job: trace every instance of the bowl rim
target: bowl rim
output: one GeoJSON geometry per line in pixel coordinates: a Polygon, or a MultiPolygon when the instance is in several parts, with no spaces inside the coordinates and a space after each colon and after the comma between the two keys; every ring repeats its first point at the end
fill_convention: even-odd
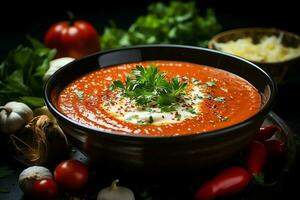
{"type": "Polygon", "coordinates": [[[138,45],[127,47],[118,48],[110,50],[98,52],[87,56],[77,60],[75,60],[59,69],[49,78],[44,86],[44,100],[46,105],[51,113],[56,117],[59,122],[60,120],[69,125],[91,134],[97,134],[101,133],[101,137],[121,137],[125,139],[135,140],[152,141],[182,141],[194,140],[195,137],[200,138],[206,138],[213,137],[227,133],[234,133],[234,131],[243,127],[249,125],[259,117],[264,118],[268,114],[275,102],[277,91],[277,86],[272,78],[262,69],[253,63],[245,59],[223,52],[211,49],[193,46],[184,45],[168,44],[152,44],[150,45],[138,45]],[[95,56],[99,56],[110,53],[119,51],[137,49],[143,48],[176,48],[197,50],[204,51],[231,57],[240,61],[245,62],[253,67],[265,76],[270,84],[270,98],[260,110],[250,117],[240,122],[227,127],[203,133],[195,133],[186,135],[168,136],[150,136],[144,135],[124,134],[111,131],[102,130],[98,128],[93,127],[82,124],[77,121],[67,117],[62,113],[52,104],[51,96],[51,92],[50,88],[54,85],[58,73],[63,73],[67,68],[72,67],[73,63],[88,59],[95,56]]]}
{"type": "MultiPolygon", "coordinates": [[[[253,32],[278,33],[282,33],[286,35],[288,35],[288,37],[293,37],[300,41],[300,35],[298,35],[295,33],[276,28],[268,27],[248,27],[244,28],[237,28],[224,31],[217,34],[210,39],[208,43],[208,48],[211,49],[223,52],[225,52],[214,48],[214,44],[221,38],[227,35],[236,33],[240,32],[253,32]]],[[[274,66],[291,62],[300,58],[300,55],[296,56],[287,60],[276,62],[264,62],[249,60],[249,61],[259,65],[267,65],[271,66],[274,65],[274,66]]],[[[230,54],[236,56],[238,55],[230,54]]],[[[241,58],[245,59],[246,58],[240,57],[241,58]]]]}

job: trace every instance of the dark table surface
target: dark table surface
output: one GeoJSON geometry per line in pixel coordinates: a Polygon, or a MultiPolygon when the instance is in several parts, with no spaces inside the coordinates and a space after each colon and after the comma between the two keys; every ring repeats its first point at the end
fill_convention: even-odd
{"type": "MultiPolygon", "coordinates": [[[[79,3],[70,4],[66,3],[58,5],[58,1],[53,1],[51,4],[45,5],[41,2],[36,1],[36,3],[27,4],[23,2],[16,5],[10,2],[4,10],[0,14],[0,18],[2,26],[0,34],[0,59],[2,60],[9,50],[15,48],[18,44],[24,43],[27,34],[37,38],[42,39],[45,32],[50,25],[65,18],[64,12],[69,9],[73,10],[78,18],[86,19],[95,25],[96,28],[101,32],[110,19],[114,20],[122,27],[126,27],[135,20],[137,16],[145,13],[148,2],[140,0],[137,5],[137,1],[118,2],[119,6],[114,6],[115,1],[105,4],[100,5],[94,2],[87,1],[82,7],[79,3]],[[34,4],[37,7],[29,7],[34,4]],[[22,6],[26,4],[26,9],[22,6]],[[46,6],[48,10],[43,10],[46,6]]],[[[225,1],[209,0],[203,0],[199,6],[201,10],[207,7],[214,7],[218,17],[223,26],[224,30],[233,28],[255,26],[275,27],[300,34],[299,26],[296,21],[300,19],[299,15],[296,9],[297,7],[292,0],[281,1],[267,1],[262,5],[259,0],[243,1],[243,5],[231,0],[225,1]],[[270,8],[269,4],[270,2],[274,2],[270,8]]],[[[285,122],[295,134],[296,141],[299,149],[300,125],[300,103],[298,95],[300,90],[300,76],[299,79],[280,86],[277,97],[277,101],[273,109],[285,122]]],[[[300,177],[300,172],[296,169],[286,188],[285,197],[290,197],[299,193],[297,181],[300,177]]],[[[300,165],[300,159],[298,155],[296,165],[300,165]]],[[[284,198],[287,199],[298,199],[296,198],[284,198]]]]}

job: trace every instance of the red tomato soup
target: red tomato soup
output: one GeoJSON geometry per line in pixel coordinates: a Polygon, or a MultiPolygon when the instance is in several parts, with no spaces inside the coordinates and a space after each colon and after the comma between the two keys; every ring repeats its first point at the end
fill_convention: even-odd
{"type": "Polygon", "coordinates": [[[82,124],[100,129],[100,130],[123,134],[150,136],[172,136],[194,134],[201,134],[233,125],[242,122],[256,113],[261,108],[261,97],[256,88],[244,79],[226,71],[193,63],[172,61],[147,61],[136,63],[132,63],[109,67],[90,72],[71,83],[63,89],[59,96],[57,104],[59,110],[68,117],[82,124]]]}

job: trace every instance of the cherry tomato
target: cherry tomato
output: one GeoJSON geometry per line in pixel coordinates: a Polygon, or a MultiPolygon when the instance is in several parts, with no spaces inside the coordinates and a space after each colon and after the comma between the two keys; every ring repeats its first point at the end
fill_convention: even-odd
{"type": "Polygon", "coordinates": [[[202,185],[198,190],[195,197],[195,200],[211,200],[221,196],[230,195],[241,191],[245,189],[249,183],[251,178],[250,177],[249,173],[244,168],[235,166],[227,169],[223,171],[207,182],[202,185]]]}
{"type": "Polygon", "coordinates": [[[32,196],[37,199],[51,199],[55,198],[58,194],[58,188],[56,182],[52,179],[42,179],[34,182],[32,189],[32,196]]]}
{"type": "Polygon", "coordinates": [[[61,162],[55,169],[54,174],[55,180],[61,188],[71,191],[78,191],[84,187],[88,181],[88,171],[86,167],[82,162],[75,160],[68,160],[61,162]]]}
{"type": "Polygon", "coordinates": [[[81,20],[76,21],[72,22],[65,21],[59,22],[51,26],[47,32],[44,39],[44,43],[46,47],[51,48],[57,48],[57,57],[72,57],[77,59],[90,54],[96,52],[100,50],[99,36],[97,32],[93,26],[89,23],[85,21],[81,20]]]}
{"type": "Polygon", "coordinates": [[[255,135],[254,140],[263,141],[270,139],[277,131],[281,131],[281,128],[279,126],[275,125],[269,125],[271,126],[261,127],[260,129],[256,136],[255,135]]]}
{"type": "Polygon", "coordinates": [[[267,157],[267,150],[264,144],[258,141],[252,141],[249,145],[247,150],[246,157],[246,166],[249,172],[254,176],[259,174],[262,170],[265,165],[267,157]]]}

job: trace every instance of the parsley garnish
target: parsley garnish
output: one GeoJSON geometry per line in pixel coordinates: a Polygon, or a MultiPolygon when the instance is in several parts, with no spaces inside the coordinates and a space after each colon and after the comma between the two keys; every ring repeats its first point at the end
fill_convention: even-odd
{"type": "Polygon", "coordinates": [[[175,117],[178,122],[179,120],[180,122],[181,117],[181,113],[180,115],[177,111],[175,114],[175,117]]]}
{"type": "Polygon", "coordinates": [[[220,120],[221,122],[225,122],[229,120],[229,117],[226,116],[224,117],[220,120]]]}
{"type": "Polygon", "coordinates": [[[79,100],[79,101],[83,101],[83,97],[84,93],[85,92],[76,90],[75,93],[77,96],[79,100]]]}
{"type": "Polygon", "coordinates": [[[213,101],[222,102],[225,100],[225,97],[217,97],[213,99],[215,100],[213,101]]]}
{"type": "Polygon", "coordinates": [[[196,114],[196,112],[194,108],[187,108],[186,111],[190,112],[192,114],[196,114]]]}
{"type": "Polygon", "coordinates": [[[137,105],[144,107],[149,107],[149,105],[157,105],[163,111],[173,111],[178,102],[179,97],[184,94],[186,89],[187,83],[180,82],[178,78],[172,78],[169,82],[166,78],[166,74],[159,71],[158,67],[150,65],[146,68],[137,64],[136,69],[132,69],[132,74],[127,75],[125,83],[123,83],[119,80],[114,81],[108,90],[113,90],[117,89],[121,90],[123,96],[127,97],[135,101],[137,105]]]}
{"type": "Polygon", "coordinates": [[[208,81],[210,82],[206,82],[206,85],[210,87],[218,85],[217,84],[217,83],[213,81],[208,81]]]}
{"type": "Polygon", "coordinates": [[[142,125],[147,123],[143,120],[138,120],[137,123],[142,125]]]}

